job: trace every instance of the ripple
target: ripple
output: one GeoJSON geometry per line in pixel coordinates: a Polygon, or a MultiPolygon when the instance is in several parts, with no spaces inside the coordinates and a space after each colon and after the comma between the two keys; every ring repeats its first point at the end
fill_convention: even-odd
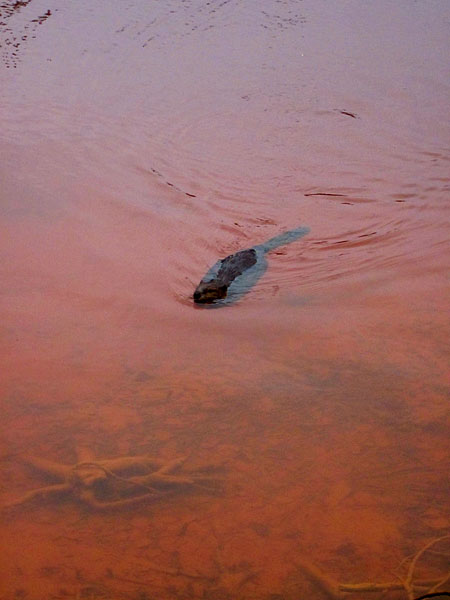
{"type": "MultiPolygon", "coordinates": [[[[309,237],[269,257],[269,269],[254,291],[262,299],[275,286],[313,285],[337,278],[343,282],[367,272],[384,272],[422,260],[434,261],[447,238],[448,161],[450,157],[444,122],[448,89],[434,55],[411,19],[404,26],[415,33],[425,61],[417,66],[415,49],[391,46],[399,64],[384,54],[368,73],[367,66],[375,33],[371,29],[367,47],[361,48],[352,31],[337,41],[337,56],[324,53],[322,44],[333,21],[331,14],[297,2],[263,2],[258,9],[239,1],[154,3],[150,12],[147,3],[136,0],[121,8],[85,2],[60,7],[58,18],[64,35],[56,35],[55,19],[49,19],[34,42],[34,53],[23,57],[14,87],[2,91],[0,99],[6,118],[2,128],[3,141],[17,148],[17,155],[34,152],[41,169],[34,176],[42,188],[57,175],[60,181],[86,181],[92,203],[115,211],[125,221],[146,220],[164,252],[167,284],[174,298],[183,303],[207,268],[219,258],[260,243],[281,232],[303,224],[312,228],[309,237]],[[398,85],[400,75],[405,78],[406,93],[398,85]],[[417,69],[414,81],[408,75],[413,65],[417,69]]],[[[360,25],[367,16],[359,10],[356,16],[360,25]]],[[[376,30],[387,45],[387,32],[376,30]]],[[[338,21],[345,34],[348,24],[338,21]]],[[[81,202],[78,212],[89,209],[81,202]]]]}

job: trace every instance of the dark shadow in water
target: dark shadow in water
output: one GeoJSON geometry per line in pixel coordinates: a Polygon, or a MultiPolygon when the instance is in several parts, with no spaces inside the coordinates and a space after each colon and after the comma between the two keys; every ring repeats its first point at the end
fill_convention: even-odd
{"type": "MultiPolygon", "coordinates": [[[[303,226],[297,228],[283,233],[270,239],[265,243],[252,247],[256,254],[256,263],[239,276],[230,284],[226,297],[222,299],[217,299],[213,303],[195,304],[197,306],[210,309],[233,305],[249,292],[266,271],[268,264],[265,254],[277,248],[291,243],[310,233],[310,228],[303,226]]],[[[207,282],[215,279],[222,264],[222,259],[214,264],[201,280],[207,282]]]]}
{"type": "Polygon", "coordinates": [[[450,597],[450,592],[440,592],[435,593],[432,593],[423,595],[415,599],[416,600],[424,600],[430,598],[440,599],[445,597],[446,598],[450,597]]]}

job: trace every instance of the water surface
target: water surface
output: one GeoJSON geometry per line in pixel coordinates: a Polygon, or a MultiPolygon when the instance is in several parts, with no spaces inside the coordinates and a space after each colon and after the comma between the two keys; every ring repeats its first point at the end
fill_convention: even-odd
{"type": "MultiPolygon", "coordinates": [[[[339,582],[390,581],[400,561],[449,531],[447,506],[449,194],[449,6],[446,0],[379,2],[309,0],[211,1],[2,0],[0,7],[0,109],[2,117],[0,179],[2,413],[1,502],[5,504],[53,481],[24,463],[26,455],[74,465],[80,448],[88,448],[97,459],[147,454],[169,461],[186,456],[185,471],[208,469],[222,482],[215,491],[195,490],[131,508],[101,512],[86,507],[75,498],[31,502],[3,515],[1,598],[227,599],[290,600],[328,597],[298,566],[305,558],[339,582]],[[267,255],[268,268],[248,295],[219,311],[195,308],[190,295],[215,260],[300,226],[310,227],[310,234],[267,255]]],[[[447,567],[427,557],[418,576],[439,579],[447,567]]]]}

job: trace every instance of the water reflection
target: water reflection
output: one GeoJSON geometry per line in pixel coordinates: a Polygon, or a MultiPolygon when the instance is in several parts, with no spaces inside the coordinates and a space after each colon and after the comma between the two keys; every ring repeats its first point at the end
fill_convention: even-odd
{"type": "Polygon", "coordinates": [[[31,0],[7,0],[0,3],[0,46],[3,65],[7,68],[17,68],[24,45],[30,37],[32,39],[36,38],[36,30],[38,26],[43,24],[53,13],[48,9],[42,14],[22,12],[31,2],[31,0]]]}
{"type": "MultiPolygon", "coordinates": [[[[0,470],[2,508],[34,490],[63,485],[62,495],[44,494],[2,513],[0,596],[19,599],[72,598],[246,600],[323,600],[339,585],[393,583],[393,569],[406,584],[444,579],[448,522],[447,423],[449,217],[448,212],[448,2],[388,2],[263,0],[259,3],[189,0],[106,2],[39,0],[2,2],[0,104],[2,114],[0,231],[2,288],[0,295],[2,439],[0,470]],[[251,246],[262,255],[259,267],[231,283],[232,311],[192,311],[192,292],[209,264],[251,246]],[[272,252],[263,278],[266,243],[299,222],[309,224],[310,234],[272,252]],[[35,466],[43,459],[69,468],[62,479],[35,466]],[[213,491],[179,481],[189,476],[218,480],[213,491]],[[147,497],[127,504],[141,493],[126,480],[144,477],[147,497]],[[411,560],[429,544],[411,578],[411,560]],[[116,472],[116,459],[133,459],[116,472]]],[[[412,590],[388,588],[387,598],[404,600],[412,590]]]]}

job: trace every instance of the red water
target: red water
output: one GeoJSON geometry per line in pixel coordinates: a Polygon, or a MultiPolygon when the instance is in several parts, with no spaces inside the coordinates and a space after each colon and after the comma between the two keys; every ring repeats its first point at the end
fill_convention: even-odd
{"type": "MultiPolygon", "coordinates": [[[[306,560],[339,583],[398,581],[392,573],[405,558],[448,532],[448,383],[449,162],[450,158],[448,2],[274,1],[143,1],[3,0],[0,10],[0,108],[2,119],[0,148],[1,278],[0,313],[2,402],[0,474],[2,506],[55,481],[24,462],[27,455],[73,465],[82,446],[98,459],[147,454],[165,460],[186,457],[182,472],[198,473],[206,466],[219,483],[214,491],[193,488],[157,501],[105,511],[85,506],[75,492],[66,499],[50,496],[2,510],[1,599],[107,599],[298,600],[332,597],[300,565],[306,560]],[[310,226],[311,234],[268,255],[268,272],[240,302],[217,311],[194,308],[191,293],[209,267],[218,259],[300,225],[310,226]]],[[[417,578],[441,578],[448,568],[437,555],[418,565],[417,578]]],[[[400,590],[387,598],[407,598],[400,590]]]]}

